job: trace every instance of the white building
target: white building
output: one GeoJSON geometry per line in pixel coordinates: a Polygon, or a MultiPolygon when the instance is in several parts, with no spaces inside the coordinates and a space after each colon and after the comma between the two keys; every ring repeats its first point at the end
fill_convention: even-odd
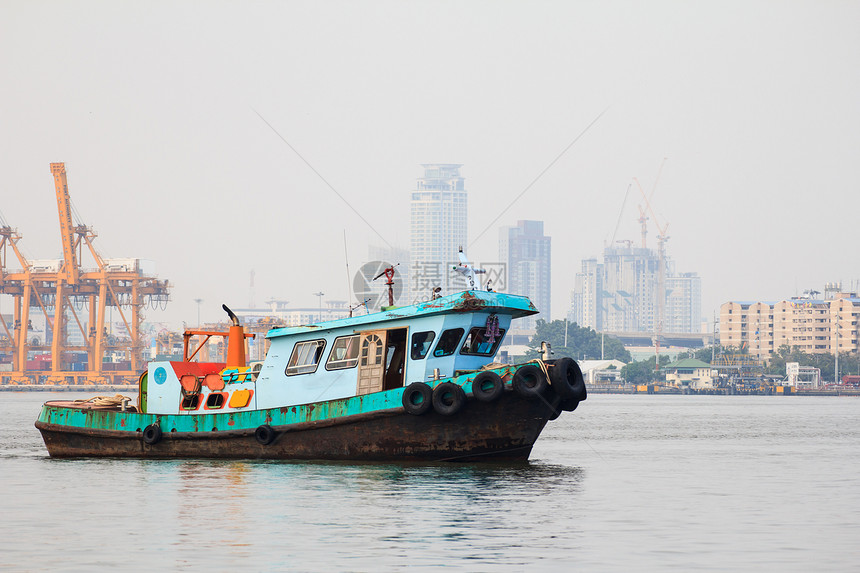
{"type": "Polygon", "coordinates": [[[423,164],[424,176],[418,179],[411,200],[411,237],[410,244],[411,266],[411,290],[414,296],[426,300],[430,291],[437,286],[442,288],[442,294],[449,294],[462,287],[452,269],[459,261],[457,254],[460,247],[467,247],[467,195],[464,184],[464,179],[459,173],[460,164],[423,164]]]}
{"type": "Polygon", "coordinates": [[[683,333],[691,333],[698,332],[701,327],[701,278],[695,273],[680,273],[666,278],[666,298],[664,328],[664,332],[683,333]]]}
{"type": "Polygon", "coordinates": [[[618,360],[613,359],[611,360],[584,360],[578,361],[585,382],[589,384],[613,383],[621,381],[621,370],[626,364],[618,360]]]}
{"type": "Polygon", "coordinates": [[[588,326],[597,331],[601,331],[603,327],[603,312],[598,312],[603,306],[603,265],[593,258],[582,260],[582,271],[576,274],[575,281],[575,286],[572,296],[572,309],[570,320],[582,326],[588,326]]]}
{"type": "Polygon", "coordinates": [[[689,388],[696,390],[712,389],[714,386],[713,369],[711,365],[699,360],[692,358],[686,358],[667,365],[664,368],[666,382],[682,388],[689,388]]]}

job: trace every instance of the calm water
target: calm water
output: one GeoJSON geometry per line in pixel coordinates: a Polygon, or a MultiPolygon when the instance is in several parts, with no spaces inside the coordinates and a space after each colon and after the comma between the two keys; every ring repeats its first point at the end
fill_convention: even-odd
{"type": "Polygon", "coordinates": [[[860,398],[640,396],[593,395],[575,411],[549,424],[526,465],[448,465],[99,460],[50,460],[33,425],[42,401],[59,396],[40,393],[0,393],[0,570],[89,571],[95,569],[253,571],[367,571],[451,569],[469,571],[860,571],[860,398]]]}

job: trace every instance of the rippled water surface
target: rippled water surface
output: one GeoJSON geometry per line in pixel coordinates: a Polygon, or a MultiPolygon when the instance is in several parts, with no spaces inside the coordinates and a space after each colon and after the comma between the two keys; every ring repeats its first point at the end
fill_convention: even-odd
{"type": "Polygon", "coordinates": [[[94,569],[253,571],[368,571],[449,569],[469,571],[846,571],[860,568],[860,398],[640,396],[593,395],[574,412],[549,423],[526,464],[500,465],[307,463],[210,461],[50,460],[34,425],[41,402],[72,394],[0,393],[0,570],[90,571],[94,569]]]}

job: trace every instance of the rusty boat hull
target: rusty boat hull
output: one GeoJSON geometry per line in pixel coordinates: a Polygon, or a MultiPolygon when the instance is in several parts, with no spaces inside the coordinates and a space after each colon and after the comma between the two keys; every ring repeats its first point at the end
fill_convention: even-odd
{"type": "Polygon", "coordinates": [[[513,319],[538,313],[527,297],[472,289],[401,308],[309,325],[271,329],[265,337],[271,342],[264,361],[248,365],[244,352],[246,336],[235,313],[222,304],[233,324],[228,331],[186,330],[182,361],[156,360],[140,376],[137,406],[131,407],[124,396],[94,398],[83,402],[46,402],[36,423],[51,457],[215,458],[244,459],[386,461],[455,461],[526,460],[546,423],[587,399],[581,370],[572,358],[551,359],[547,344],[540,358],[515,365],[492,362],[513,319]],[[227,339],[226,363],[195,361],[195,356],[213,335],[227,339]],[[204,337],[192,353],[189,342],[192,336],[204,337]]]}
{"type": "Polygon", "coordinates": [[[488,403],[470,399],[462,410],[453,415],[444,415],[431,411],[419,416],[409,414],[401,407],[289,424],[278,424],[277,420],[296,408],[283,408],[257,411],[259,422],[270,421],[274,436],[270,444],[262,444],[255,435],[256,425],[232,430],[228,420],[211,420],[215,416],[207,415],[205,420],[192,420],[201,429],[192,432],[175,425],[176,421],[190,421],[191,416],[151,415],[91,408],[77,413],[87,419],[85,424],[56,423],[60,417],[67,417],[71,408],[68,403],[47,402],[37,424],[51,457],[202,458],[385,461],[515,461],[528,459],[532,448],[548,420],[558,416],[558,398],[526,399],[508,390],[498,400],[488,403]],[[148,444],[143,438],[143,430],[151,423],[160,424],[164,432],[158,443],[148,444]],[[223,428],[201,428],[209,421],[226,423],[223,428]],[[125,429],[111,429],[118,425],[125,429]]]}

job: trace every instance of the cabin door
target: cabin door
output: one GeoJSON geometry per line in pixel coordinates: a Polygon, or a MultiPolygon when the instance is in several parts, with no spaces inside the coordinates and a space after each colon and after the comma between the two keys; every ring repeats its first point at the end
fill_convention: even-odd
{"type": "Polygon", "coordinates": [[[357,395],[361,395],[383,390],[383,385],[385,366],[386,334],[385,330],[362,332],[360,338],[360,348],[358,372],[357,395]]]}

